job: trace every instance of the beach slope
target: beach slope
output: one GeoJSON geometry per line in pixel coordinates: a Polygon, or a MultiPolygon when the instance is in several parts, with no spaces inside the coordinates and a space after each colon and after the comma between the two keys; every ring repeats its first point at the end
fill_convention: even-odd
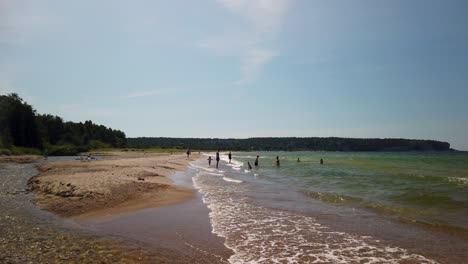
{"type": "Polygon", "coordinates": [[[64,217],[82,218],[107,216],[150,207],[155,207],[175,203],[193,197],[194,191],[190,189],[173,185],[169,177],[178,171],[185,170],[189,161],[184,154],[155,154],[138,152],[140,153],[115,153],[103,156],[96,160],[87,161],[77,160],[60,161],[44,163],[38,166],[40,173],[29,180],[29,187],[36,195],[36,203],[39,207],[64,217]]]}

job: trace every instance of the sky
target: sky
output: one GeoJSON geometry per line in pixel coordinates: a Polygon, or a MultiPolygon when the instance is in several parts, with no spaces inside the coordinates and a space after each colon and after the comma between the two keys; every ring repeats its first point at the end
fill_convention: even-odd
{"type": "Polygon", "coordinates": [[[266,136],[392,138],[431,139],[450,142],[453,148],[468,151],[468,0],[219,0],[188,1],[128,0],[82,0],[78,1],[46,0],[0,0],[0,94],[17,93],[40,112],[58,115],[69,121],[78,122],[88,120],[124,131],[128,136],[245,138],[266,136]]]}

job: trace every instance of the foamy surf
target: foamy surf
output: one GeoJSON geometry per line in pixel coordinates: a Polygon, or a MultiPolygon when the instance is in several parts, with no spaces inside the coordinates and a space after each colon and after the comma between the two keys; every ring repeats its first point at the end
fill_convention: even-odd
{"type": "Polygon", "coordinates": [[[212,173],[201,171],[193,178],[194,185],[203,195],[203,201],[210,210],[210,218],[213,233],[225,238],[225,245],[235,253],[229,258],[229,263],[399,263],[403,262],[418,263],[437,263],[421,255],[409,253],[406,249],[386,244],[369,236],[358,236],[342,232],[337,232],[319,223],[312,217],[285,211],[272,209],[253,204],[244,193],[245,184],[230,184],[243,182],[229,177],[229,171],[222,177],[213,177],[212,173]]]}
{"type": "Polygon", "coordinates": [[[383,244],[369,237],[358,237],[341,232],[335,232],[324,226],[317,223],[313,218],[282,211],[278,211],[249,204],[246,199],[233,194],[239,194],[239,189],[229,190],[229,187],[211,186],[209,180],[201,174],[194,177],[194,186],[203,193],[203,200],[211,211],[210,216],[214,233],[226,239],[226,246],[236,253],[228,259],[230,263],[360,263],[399,263],[403,261],[414,261],[418,263],[437,263],[422,256],[409,253],[404,249],[383,244]]]}
{"type": "Polygon", "coordinates": [[[215,176],[224,176],[224,174],[222,173],[207,173],[207,174],[215,176]]]}
{"type": "Polygon", "coordinates": [[[223,177],[223,180],[227,182],[238,183],[243,183],[241,182],[243,181],[234,179],[227,177],[223,177]]]}
{"type": "Polygon", "coordinates": [[[231,159],[231,163],[229,163],[229,159],[227,155],[220,155],[220,160],[225,162],[226,163],[225,165],[232,168],[232,169],[237,170],[241,170],[241,169],[244,164],[243,162],[238,161],[234,159],[231,159]]]}

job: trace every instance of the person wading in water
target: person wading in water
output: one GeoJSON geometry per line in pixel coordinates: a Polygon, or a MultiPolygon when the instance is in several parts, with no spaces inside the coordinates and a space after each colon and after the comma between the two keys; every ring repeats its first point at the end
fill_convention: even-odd
{"type": "Polygon", "coordinates": [[[220,157],[219,148],[218,151],[216,153],[216,167],[218,170],[219,160],[220,162],[220,157]]]}

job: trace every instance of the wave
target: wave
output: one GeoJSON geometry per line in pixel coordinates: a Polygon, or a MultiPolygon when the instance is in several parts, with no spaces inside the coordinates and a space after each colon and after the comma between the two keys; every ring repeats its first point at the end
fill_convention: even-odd
{"type": "Polygon", "coordinates": [[[303,193],[310,197],[321,201],[333,203],[337,203],[356,202],[361,202],[363,199],[355,197],[348,196],[340,194],[330,193],[325,192],[307,191],[303,191],[303,193]]]}
{"type": "Polygon", "coordinates": [[[408,184],[409,183],[414,182],[426,184],[432,183],[433,184],[455,184],[468,185],[468,178],[452,176],[452,177],[422,174],[412,173],[401,173],[399,174],[389,175],[387,176],[400,181],[402,181],[400,183],[408,184]]]}
{"type": "Polygon", "coordinates": [[[231,159],[231,163],[229,163],[229,160],[227,156],[225,155],[221,155],[220,158],[220,160],[225,162],[226,164],[226,166],[228,166],[235,170],[241,170],[241,167],[244,166],[244,163],[239,161],[235,159],[231,159]]]}
{"type": "Polygon", "coordinates": [[[210,218],[213,233],[224,238],[226,246],[233,250],[234,254],[229,259],[229,263],[358,263],[372,261],[376,263],[400,263],[406,261],[412,263],[436,263],[420,255],[410,253],[405,249],[389,245],[371,237],[358,236],[342,232],[336,232],[325,226],[320,224],[312,217],[280,210],[276,210],[252,204],[243,193],[244,188],[239,188],[235,185],[223,185],[219,182],[203,174],[198,174],[193,179],[194,185],[203,195],[203,201],[210,210],[210,218]]]}
{"type": "Polygon", "coordinates": [[[424,207],[424,208],[431,207],[436,207],[447,210],[454,210],[459,209],[468,208],[468,202],[459,201],[451,197],[447,194],[441,194],[443,193],[436,194],[430,191],[421,190],[417,190],[413,188],[401,194],[391,196],[390,199],[391,200],[405,203],[410,205],[424,207]]]}
{"type": "Polygon", "coordinates": [[[463,234],[464,235],[468,235],[468,228],[466,228],[458,226],[454,226],[443,222],[435,221],[430,221],[405,217],[399,217],[399,220],[406,223],[414,224],[433,229],[436,229],[451,232],[456,234],[459,235],[463,234]]]}
{"type": "Polygon", "coordinates": [[[429,194],[407,193],[396,196],[394,198],[407,205],[381,203],[360,198],[339,194],[323,192],[303,191],[304,194],[314,199],[329,203],[342,204],[351,203],[377,213],[396,216],[400,220],[405,218],[405,222],[421,225],[429,227],[442,229],[447,231],[458,230],[461,232],[468,234],[468,229],[456,224],[451,224],[441,221],[439,215],[436,215],[428,209],[432,206],[438,205],[446,210],[466,210],[468,207],[468,203],[457,201],[447,196],[437,196],[429,194]],[[419,208],[413,205],[418,202],[419,208]]]}

